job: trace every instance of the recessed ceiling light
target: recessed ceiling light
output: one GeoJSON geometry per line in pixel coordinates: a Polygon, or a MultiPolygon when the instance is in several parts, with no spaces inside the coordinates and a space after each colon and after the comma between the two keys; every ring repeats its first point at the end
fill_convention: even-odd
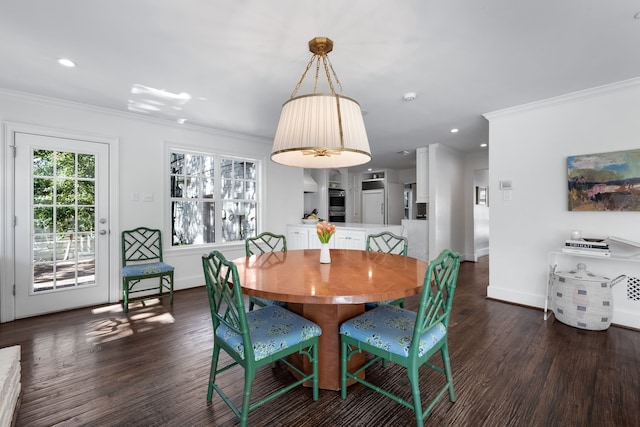
{"type": "Polygon", "coordinates": [[[400,154],[406,156],[410,154],[411,153],[407,150],[401,150],[403,151],[398,151],[397,154],[400,154]]]}
{"type": "Polygon", "coordinates": [[[634,15],[634,19],[636,19],[640,20],[640,11],[639,11],[634,15]]]}
{"type": "Polygon", "coordinates": [[[455,128],[454,128],[449,131],[452,133],[458,133],[459,131],[459,129],[455,128]]]}
{"type": "Polygon", "coordinates": [[[367,171],[372,171],[372,168],[368,168],[367,171]]]}
{"type": "Polygon", "coordinates": [[[487,147],[489,145],[486,143],[482,143],[480,146],[483,148],[487,147]]]}
{"type": "Polygon", "coordinates": [[[65,58],[59,58],[57,62],[61,65],[66,67],[70,67],[71,68],[76,67],[76,63],[73,61],[69,59],[65,58]]]}

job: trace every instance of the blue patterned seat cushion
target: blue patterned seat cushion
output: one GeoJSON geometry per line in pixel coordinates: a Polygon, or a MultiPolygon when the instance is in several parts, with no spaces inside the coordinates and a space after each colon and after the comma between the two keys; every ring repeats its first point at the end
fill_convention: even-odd
{"type": "Polygon", "coordinates": [[[130,277],[143,276],[152,274],[156,274],[172,272],[174,269],[174,267],[168,264],[161,262],[154,262],[156,263],[151,263],[131,265],[126,266],[122,268],[122,273],[123,277],[130,277]]]}
{"type": "MultiPolygon", "coordinates": [[[[417,313],[396,306],[383,304],[373,309],[342,323],[340,330],[340,334],[352,337],[373,346],[404,357],[408,356],[416,320],[417,313]]],[[[438,323],[423,334],[420,341],[418,355],[423,355],[446,336],[446,329],[442,323],[438,323]]]]}
{"type": "Polygon", "coordinates": [[[369,302],[365,303],[365,308],[366,310],[370,310],[379,306],[379,305],[386,304],[391,304],[398,300],[395,299],[390,299],[392,300],[388,300],[377,302],[369,302]]]}
{"type": "Polygon", "coordinates": [[[253,299],[260,302],[263,306],[277,305],[281,307],[287,307],[287,303],[282,301],[278,301],[257,297],[250,297],[253,299]]]}
{"type": "MultiPolygon", "coordinates": [[[[246,313],[250,336],[256,361],[260,360],[277,352],[311,338],[321,335],[322,331],[318,325],[294,313],[276,305],[272,305],[246,313]]],[[[244,360],[244,348],[241,335],[221,323],[216,330],[216,336],[224,340],[244,360]]]]}

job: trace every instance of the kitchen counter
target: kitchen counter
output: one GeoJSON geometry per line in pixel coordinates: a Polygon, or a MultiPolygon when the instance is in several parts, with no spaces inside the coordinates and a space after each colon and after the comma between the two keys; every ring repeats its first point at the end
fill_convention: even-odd
{"type": "MultiPolygon", "coordinates": [[[[384,230],[388,229],[388,231],[394,232],[393,229],[398,229],[402,230],[402,226],[400,225],[369,224],[356,223],[352,223],[344,222],[346,223],[336,222],[332,222],[331,224],[336,226],[337,229],[349,229],[360,230],[379,229],[384,230]]],[[[288,224],[291,226],[300,226],[311,227],[315,228],[317,224],[305,224],[301,222],[300,224],[288,224]]]]}
{"type": "MultiPolygon", "coordinates": [[[[402,235],[403,229],[402,225],[367,224],[355,223],[331,223],[336,226],[336,233],[329,242],[331,248],[342,249],[351,249],[364,250],[366,246],[366,239],[368,235],[388,231],[398,235],[402,235]]],[[[287,224],[287,245],[288,249],[313,249],[321,247],[316,234],[316,224],[301,224],[287,224]]]]}

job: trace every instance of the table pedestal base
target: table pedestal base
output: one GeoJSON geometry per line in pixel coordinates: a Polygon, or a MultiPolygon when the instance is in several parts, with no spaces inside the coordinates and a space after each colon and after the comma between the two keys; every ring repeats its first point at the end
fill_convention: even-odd
{"type": "MultiPolygon", "coordinates": [[[[288,303],[288,309],[314,322],[320,326],[323,332],[319,338],[318,359],[318,371],[319,389],[340,390],[340,339],[339,330],[341,323],[358,315],[364,313],[364,304],[308,304],[288,303]]],[[[311,372],[311,366],[307,358],[296,354],[289,359],[297,366],[301,367],[304,372],[311,372]]],[[[354,354],[348,364],[349,372],[363,365],[365,360],[364,352],[360,354],[354,354]]]]}

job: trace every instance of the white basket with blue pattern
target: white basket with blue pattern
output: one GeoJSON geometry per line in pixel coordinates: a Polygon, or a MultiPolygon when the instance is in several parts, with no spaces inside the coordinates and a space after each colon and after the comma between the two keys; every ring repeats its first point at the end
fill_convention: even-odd
{"type": "Polygon", "coordinates": [[[560,272],[552,271],[550,278],[550,306],[556,318],[561,322],[574,327],[591,330],[605,330],[610,326],[613,314],[613,296],[611,287],[627,276],[622,275],[613,280],[603,276],[599,276],[587,271],[585,264],[579,263],[576,269],[566,272],[560,272]]]}

